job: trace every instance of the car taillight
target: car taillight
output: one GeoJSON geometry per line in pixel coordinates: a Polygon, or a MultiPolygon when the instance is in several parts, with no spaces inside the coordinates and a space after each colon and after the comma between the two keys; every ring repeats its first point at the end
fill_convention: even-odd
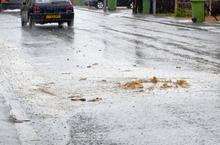
{"type": "Polygon", "coordinates": [[[36,13],[40,13],[40,9],[39,5],[36,5],[36,3],[33,7],[33,12],[36,13]]]}

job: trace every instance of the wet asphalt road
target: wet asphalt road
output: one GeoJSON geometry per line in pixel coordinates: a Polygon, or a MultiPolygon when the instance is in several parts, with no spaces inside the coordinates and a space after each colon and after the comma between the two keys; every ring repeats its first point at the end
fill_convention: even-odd
{"type": "MultiPolygon", "coordinates": [[[[76,9],[75,25],[71,30],[65,26],[59,29],[56,25],[38,25],[32,29],[27,28],[21,29],[19,13],[4,13],[0,15],[0,74],[2,79],[0,85],[1,90],[0,96],[4,96],[7,100],[11,100],[20,106],[17,110],[28,116],[28,121],[14,124],[18,132],[18,137],[23,144],[55,145],[62,145],[66,144],[77,145],[98,144],[111,145],[115,144],[144,145],[220,145],[220,99],[220,83],[220,33],[216,32],[164,24],[156,22],[161,18],[147,17],[141,17],[137,19],[127,12],[119,12],[106,15],[98,12],[76,9]],[[190,85],[186,88],[179,87],[165,88],[152,84],[145,84],[144,89],[132,90],[125,90],[119,85],[133,80],[146,79],[154,76],[164,79],[173,81],[181,79],[186,80],[190,85]],[[80,96],[87,99],[102,98],[100,102],[77,102],[71,101],[70,96],[80,96]],[[29,137],[24,138],[24,134],[29,134],[29,137]]],[[[17,144],[18,141],[12,141],[11,144],[17,144]]]]}

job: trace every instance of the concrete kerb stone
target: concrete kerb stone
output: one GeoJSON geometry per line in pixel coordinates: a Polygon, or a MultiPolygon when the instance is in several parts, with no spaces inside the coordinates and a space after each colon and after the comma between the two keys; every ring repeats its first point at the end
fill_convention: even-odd
{"type": "MultiPolygon", "coordinates": [[[[161,21],[149,19],[144,19],[135,17],[123,16],[122,17],[124,18],[133,19],[141,21],[152,22],[166,25],[179,27],[192,29],[197,30],[205,31],[209,31],[209,29],[207,29],[207,26],[210,26],[206,24],[206,25],[189,24],[180,23],[180,22],[165,21],[161,21]]],[[[214,32],[213,30],[212,32],[214,32]]]]}

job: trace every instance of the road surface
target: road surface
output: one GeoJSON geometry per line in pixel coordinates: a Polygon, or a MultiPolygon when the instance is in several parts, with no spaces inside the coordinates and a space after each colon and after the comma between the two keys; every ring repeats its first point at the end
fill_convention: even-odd
{"type": "MultiPolygon", "coordinates": [[[[19,13],[13,12],[0,14],[0,75],[1,79],[0,88],[0,95],[5,102],[4,107],[10,106],[0,113],[4,120],[11,120],[7,127],[13,139],[10,144],[45,145],[98,145],[102,144],[107,145],[220,145],[220,32],[211,30],[219,30],[219,26],[215,25],[202,28],[195,25],[181,25],[172,19],[139,16],[135,17],[121,11],[107,14],[97,11],[82,9],[76,9],[74,26],[71,30],[66,26],[60,28],[56,25],[38,25],[32,29],[26,28],[21,28],[19,13]],[[137,89],[127,88],[125,83],[135,81],[141,86],[137,89]],[[77,97],[81,97],[81,101],[74,101],[77,97]],[[154,77],[154,81],[150,78],[154,77]]],[[[7,141],[7,137],[1,136],[6,131],[1,128],[0,133],[0,145],[7,141]]]]}

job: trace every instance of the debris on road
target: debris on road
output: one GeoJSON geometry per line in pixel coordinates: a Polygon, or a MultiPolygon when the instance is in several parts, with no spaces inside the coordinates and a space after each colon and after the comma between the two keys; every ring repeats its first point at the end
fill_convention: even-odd
{"type": "Polygon", "coordinates": [[[142,89],[144,87],[142,82],[139,80],[135,80],[137,81],[128,82],[124,84],[121,85],[122,88],[127,89],[142,89]]]}
{"type": "Polygon", "coordinates": [[[108,81],[104,79],[102,80],[100,81],[102,82],[106,82],[108,81]]]}
{"type": "Polygon", "coordinates": [[[164,79],[160,78],[160,79],[154,76],[152,78],[146,79],[142,79],[129,82],[126,83],[121,85],[120,83],[120,86],[124,89],[140,89],[145,88],[150,91],[154,90],[156,88],[164,89],[175,88],[181,87],[183,88],[187,88],[189,85],[187,81],[185,80],[179,80],[171,81],[173,80],[164,79]]]}
{"type": "Polygon", "coordinates": [[[97,66],[98,64],[99,63],[94,63],[91,65],[85,66],[88,68],[92,68],[93,66],[97,66]]]}
{"type": "Polygon", "coordinates": [[[93,102],[102,101],[103,99],[99,97],[86,101],[89,102],[93,102]]]}
{"type": "Polygon", "coordinates": [[[165,84],[164,82],[160,88],[164,89],[171,88],[174,86],[170,83],[165,82],[165,84]]]}
{"type": "Polygon", "coordinates": [[[153,77],[149,79],[150,81],[150,82],[155,84],[159,82],[159,79],[158,78],[154,76],[155,77],[153,77]]]}
{"type": "Polygon", "coordinates": [[[85,76],[84,78],[80,78],[79,81],[84,81],[88,79],[86,78],[85,76]]]}
{"type": "Polygon", "coordinates": [[[77,96],[73,96],[67,97],[71,99],[71,101],[77,101],[86,102],[84,101],[91,102],[97,102],[103,100],[101,97],[98,97],[88,100],[87,99],[80,96],[81,95],[75,95],[77,96]]]}
{"type": "Polygon", "coordinates": [[[99,63],[96,63],[92,64],[92,66],[97,66],[98,64],[99,63]]]}
{"type": "Polygon", "coordinates": [[[70,96],[69,99],[70,97],[71,101],[82,101],[82,102],[86,101],[86,98],[84,98],[80,96],[70,96]]]}
{"type": "Polygon", "coordinates": [[[68,72],[64,72],[60,74],[67,75],[72,74],[68,72]]]}
{"type": "MultiPolygon", "coordinates": [[[[1,66],[0,71],[0,144],[12,145],[17,144],[3,141],[17,139],[19,144],[58,144],[62,145],[69,144],[126,144],[130,145],[141,144],[187,144],[196,145],[200,143],[214,145],[219,142],[218,135],[219,120],[218,111],[220,91],[219,85],[220,77],[220,60],[219,49],[220,27],[216,24],[193,24],[187,20],[156,17],[134,16],[129,13],[133,10],[124,8],[117,11],[104,14],[98,10],[91,11],[78,6],[76,10],[77,15],[74,28],[69,29],[66,25],[60,30],[57,25],[38,25],[31,29],[27,28],[22,29],[20,22],[20,13],[0,14],[0,62],[1,66]]],[[[39,12],[39,4],[34,8],[39,12]]],[[[58,0],[52,0],[58,3],[62,5],[58,0]]],[[[50,15],[51,18],[59,15],[50,15]]]]}
{"type": "Polygon", "coordinates": [[[185,88],[189,86],[188,82],[185,80],[178,80],[176,81],[177,87],[179,86],[185,88]]]}
{"type": "Polygon", "coordinates": [[[41,92],[52,96],[56,96],[56,94],[55,94],[47,89],[48,88],[42,87],[38,88],[37,90],[41,92]]]}
{"type": "Polygon", "coordinates": [[[17,119],[18,118],[14,115],[10,114],[9,119],[10,122],[15,123],[19,123],[30,122],[30,120],[28,119],[23,120],[17,119]]]}

